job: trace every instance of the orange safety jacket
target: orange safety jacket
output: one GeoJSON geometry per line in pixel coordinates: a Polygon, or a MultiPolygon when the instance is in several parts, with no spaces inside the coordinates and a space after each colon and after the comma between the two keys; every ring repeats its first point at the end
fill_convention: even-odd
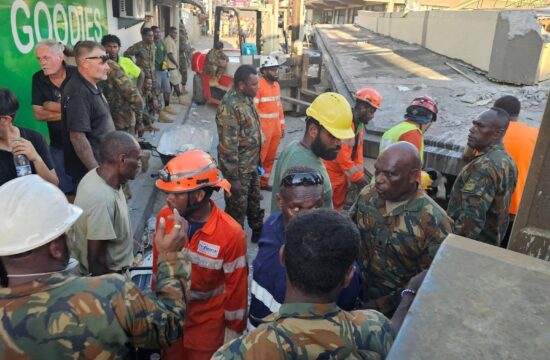
{"type": "Polygon", "coordinates": [[[528,126],[517,121],[511,121],[503,139],[505,150],[514,160],[516,164],[518,172],[516,187],[510,202],[509,213],[516,215],[519,208],[519,205],[527,177],[539,131],[537,128],[528,127],[528,126]]]}
{"type": "MultiPolygon", "coordinates": [[[[186,246],[189,251],[192,263],[191,284],[190,298],[185,319],[183,343],[185,348],[200,350],[216,350],[223,344],[225,327],[241,334],[246,327],[246,313],[248,297],[248,267],[246,258],[247,250],[247,242],[246,235],[241,226],[231,217],[210,201],[212,210],[209,218],[202,228],[196,231],[186,246]]],[[[166,206],[159,213],[157,217],[157,226],[161,217],[165,219],[166,223],[165,234],[173,230],[173,220],[167,218],[172,215],[172,210],[166,206]]],[[[153,251],[153,270],[156,275],[158,254],[155,245],[153,251]]]]}
{"type": "MultiPolygon", "coordinates": [[[[328,161],[324,160],[325,165],[331,181],[331,184],[345,182],[348,180],[351,182],[356,182],[362,179],[364,175],[363,146],[363,127],[361,127],[354,138],[342,140],[341,144],[341,148],[335,160],[328,161]],[[355,153],[352,159],[352,154],[356,139],[357,137],[357,145],[355,153]]],[[[355,124],[351,124],[354,131],[355,131],[355,124]]]]}
{"type": "Polygon", "coordinates": [[[280,97],[280,87],[278,81],[271,84],[263,78],[259,78],[259,89],[254,100],[260,117],[260,123],[267,121],[273,122],[277,120],[280,127],[284,131],[286,127],[283,108],[280,97]]]}

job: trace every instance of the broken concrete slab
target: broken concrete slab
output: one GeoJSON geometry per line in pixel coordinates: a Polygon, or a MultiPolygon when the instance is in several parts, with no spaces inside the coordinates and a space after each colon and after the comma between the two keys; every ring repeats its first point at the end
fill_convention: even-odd
{"type": "Polygon", "coordinates": [[[443,359],[447,360],[478,359],[490,360],[505,359],[546,359],[550,350],[550,263],[521,254],[450,234],[440,248],[399,332],[387,360],[443,359]]]}

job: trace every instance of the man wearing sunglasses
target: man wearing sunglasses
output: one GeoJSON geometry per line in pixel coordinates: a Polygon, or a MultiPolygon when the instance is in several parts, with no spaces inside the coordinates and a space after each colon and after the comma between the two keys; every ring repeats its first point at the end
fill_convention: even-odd
{"type": "MultiPolygon", "coordinates": [[[[317,171],[323,176],[324,180],[323,206],[332,208],[332,189],[327,171],[321,159],[328,160],[335,160],[341,148],[341,140],[351,138],[355,135],[352,129],[352,121],[353,117],[350,105],[342,95],[335,93],[330,92],[319,95],[306,110],[306,129],[302,140],[298,142],[294,141],[283,150],[276,164],[274,173],[272,195],[279,194],[279,187],[284,173],[291,167],[305,164],[317,171]]],[[[278,211],[276,196],[272,196],[271,205],[271,212],[278,211]]]]}
{"type": "Polygon", "coordinates": [[[375,163],[375,182],[362,190],[358,199],[350,211],[351,217],[357,225],[362,237],[359,255],[361,266],[364,307],[378,310],[387,316],[391,316],[400,302],[403,294],[403,287],[417,274],[429,267],[441,243],[452,231],[452,221],[442,208],[419,187],[419,176],[422,164],[418,150],[411,143],[402,141],[388,146],[379,156],[375,163]]]}
{"type": "Polygon", "coordinates": [[[61,102],[62,110],[63,143],[65,159],[65,167],[68,173],[72,178],[75,188],[87,172],[98,166],[101,139],[107,134],[115,129],[109,106],[105,97],[97,85],[99,81],[106,80],[109,69],[107,62],[109,58],[102,46],[92,41],[82,41],[75,47],[75,57],[77,64],[77,72],[68,82],[63,89],[61,102]]]}
{"type": "Polygon", "coordinates": [[[333,205],[336,210],[343,210],[345,201],[347,206],[346,211],[352,204],[361,189],[369,183],[371,177],[366,175],[363,164],[363,138],[364,128],[374,117],[375,112],[379,109],[382,103],[382,97],[378,91],[372,88],[365,87],[359,90],[355,95],[356,102],[353,112],[353,128],[355,135],[353,138],[342,140],[342,147],[336,159],[331,161],[324,160],[333,190],[333,205]],[[349,188],[350,195],[351,201],[346,202],[349,188]]]}
{"type": "MultiPolygon", "coordinates": [[[[295,166],[286,171],[280,185],[280,191],[276,196],[278,205],[281,210],[274,213],[265,221],[258,245],[258,253],[253,263],[253,278],[251,286],[251,300],[249,314],[249,328],[256,328],[263,318],[278,310],[283,302],[286,294],[286,277],[285,270],[279,260],[279,252],[284,243],[284,232],[289,222],[300,213],[323,207],[323,186],[324,180],[319,172],[305,166],[295,166]]],[[[337,300],[338,306],[345,310],[353,310],[360,290],[359,268],[356,264],[356,272],[349,286],[343,289],[337,300]]]]}

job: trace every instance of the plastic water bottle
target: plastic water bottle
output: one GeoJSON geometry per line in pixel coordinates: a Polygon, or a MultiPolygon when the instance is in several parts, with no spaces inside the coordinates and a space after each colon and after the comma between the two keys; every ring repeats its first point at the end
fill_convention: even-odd
{"type": "Polygon", "coordinates": [[[195,102],[193,101],[191,105],[191,109],[194,109],[192,110],[196,109],[197,106],[195,102]]]}
{"type": "Polygon", "coordinates": [[[30,162],[26,155],[20,154],[18,155],[14,155],[14,163],[16,170],[17,176],[19,177],[29,175],[33,174],[32,173],[30,162]]]}

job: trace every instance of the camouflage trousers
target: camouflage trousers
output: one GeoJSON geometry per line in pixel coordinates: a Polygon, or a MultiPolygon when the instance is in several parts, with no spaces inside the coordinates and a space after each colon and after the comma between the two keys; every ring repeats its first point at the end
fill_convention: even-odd
{"type": "Polygon", "coordinates": [[[258,173],[256,172],[249,174],[241,174],[240,181],[242,186],[237,190],[231,190],[231,196],[224,195],[226,204],[225,211],[237,221],[240,225],[244,227],[245,218],[248,218],[248,224],[252,230],[259,230],[262,228],[264,215],[264,210],[260,208],[260,182],[258,173]]]}
{"type": "Polygon", "coordinates": [[[187,83],[187,60],[185,56],[186,55],[180,54],[179,61],[179,70],[181,74],[181,83],[185,88],[185,86],[187,83]]]}

